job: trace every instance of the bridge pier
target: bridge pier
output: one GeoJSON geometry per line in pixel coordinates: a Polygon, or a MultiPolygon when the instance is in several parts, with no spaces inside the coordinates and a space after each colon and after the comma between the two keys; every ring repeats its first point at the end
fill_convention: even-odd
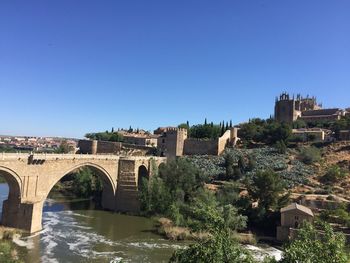
{"type": "Polygon", "coordinates": [[[116,193],[115,198],[115,211],[134,213],[138,213],[140,209],[139,195],[138,191],[137,182],[136,180],[137,176],[135,172],[135,161],[126,159],[124,160],[120,160],[119,164],[118,181],[116,193]]]}
{"type": "Polygon", "coordinates": [[[105,185],[102,191],[102,193],[101,204],[102,208],[107,210],[114,211],[115,209],[115,195],[113,189],[106,189],[106,187],[105,185]]]}
{"type": "Polygon", "coordinates": [[[42,215],[43,203],[42,201],[21,203],[19,199],[16,200],[12,199],[8,199],[3,202],[2,218],[1,222],[4,226],[16,228],[21,229],[30,233],[33,233],[42,230],[42,215]]]}

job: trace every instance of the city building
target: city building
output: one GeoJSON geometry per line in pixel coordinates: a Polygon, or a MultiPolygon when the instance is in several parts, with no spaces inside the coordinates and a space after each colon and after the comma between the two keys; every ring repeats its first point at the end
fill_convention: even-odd
{"type": "Polygon", "coordinates": [[[276,96],[275,107],[275,114],[274,116],[277,121],[291,123],[299,119],[303,120],[306,122],[321,121],[338,120],[346,114],[346,111],[338,108],[322,109],[322,105],[317,103],[317,99],[314,97],[307,97],[305,98],[300,95],[290,97],[289,93],[282,93],[278,99],[276,96]]]}
{"type": "Polygon", "coordinates": [[[331,137],[332,131],[330,130],[318,128],[311,128],[309,129],[305,128],[301,128],[299,129],[292,129],[292,134],[296,137],[300,137],[301,140],[305,142],[306,141],[327,141],[331,140],[331,137]]]}

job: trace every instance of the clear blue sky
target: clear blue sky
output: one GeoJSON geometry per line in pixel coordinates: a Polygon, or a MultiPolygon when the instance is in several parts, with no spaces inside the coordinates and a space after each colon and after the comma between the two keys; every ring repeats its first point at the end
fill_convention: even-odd
{"type": "Polygon", "coordinates": [[[214,122],[232,119],[235,124],[253,117],[269,117],[273,112],[274,97],[283,91],[314,95],[327,107],[350,107],[350,0],[344,0],[239,0],[215,1],[197,0],[155,1],[151,0],[97,1],[77,0],[35,1],[0,0],[0,79],[1,111],[0,134],[14,134],[82,137],[86,132],[133,126],[152,130],[158,126],[176,125],[187,120],[192,124],[203,122],[205,117],[214,122]]]}

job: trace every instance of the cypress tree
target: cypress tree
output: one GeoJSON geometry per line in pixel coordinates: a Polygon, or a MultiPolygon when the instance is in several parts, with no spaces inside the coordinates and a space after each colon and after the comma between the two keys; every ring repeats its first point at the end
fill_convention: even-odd
{"type": "Polygon", "coordinates": [[[232,122],[232,120],[230,120],[230,128],[232,128],[233,127],[232,122]]]}
{"type": "Polygon", "coordinates": [[[205,118],[204,126],[205,125],[206,127],[207,123],[207,118],[205,118]]]}

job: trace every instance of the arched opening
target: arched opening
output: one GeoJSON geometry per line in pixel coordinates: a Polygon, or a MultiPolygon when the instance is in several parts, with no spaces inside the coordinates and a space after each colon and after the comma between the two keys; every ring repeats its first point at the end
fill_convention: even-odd
{"type": "Polygon", "coordinates": [[[138,182],[137,180],[138,185],[138,189],[140,192],[140,188],[141,189],[144,182],[149,180],[149,173],[147,169],[144,165],[141,165],[138,169],[138,182]]]}
{"type": "Polygon", "coordinates": [[[1,213],[0,221],[1,225],[12,227],[17,227],[18,221],[18,217],[20,201],[21,196],[20,185],[18,181],[18,176],[12,171],[8,169],[0,167],[0,215],[1,213]]]}
{"type": "Polygon", "coordinates": [[[50,191],[48,194],[44,208],[44,212],[58,209],[49,205],[55,203],[55,201],[63,201],[70,206],[63,209],[77,210],[82,209],[101,209],[114,210],[114,188],[110,176],[101,168],[91,164],[84,164],[74,168],[63,176],[52,186],[50,191]]]}

